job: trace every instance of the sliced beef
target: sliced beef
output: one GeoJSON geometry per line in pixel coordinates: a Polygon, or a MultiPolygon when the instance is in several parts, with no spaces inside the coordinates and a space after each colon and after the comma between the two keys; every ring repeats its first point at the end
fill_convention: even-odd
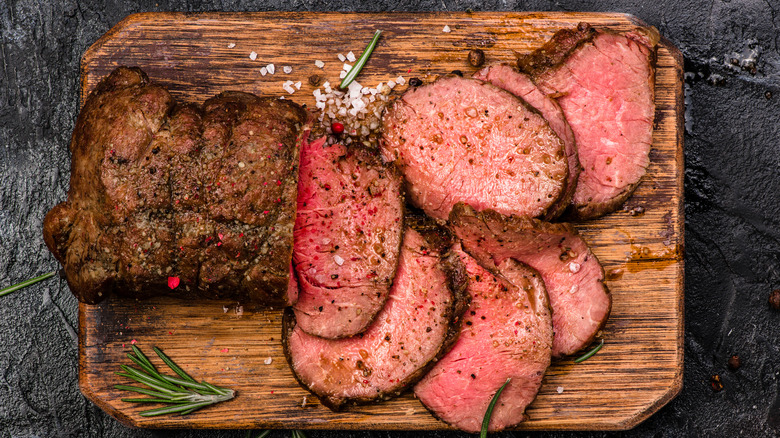
{"type": "Polygon", "coordinates": [[[398,395],[409,385],[415,383],[452,344],[460,329],[459,319],[468,302],[465,295],[467,279],[464,268],[456,255],[443,256],[427,244],[420,234],[413,230],[406,230],[397,273],[387,303],[368,330],[355,337],[334,340],[324,339],[307,334],[297,326],[294,311],[286,310],[283,321],[283,346],[293,373],[302,385],[320,398],[322,403],[335,410],[347,403],[359,403],[384,399],[398,395]]]}
{"type": "Polygon", "coordinates": [[[396,163],[404,175],[412,203],[434,218],[445,221],[454,203],[465,202],[479,210],[490,208],[504,213],[543,217],[556,203],[565,189],[568,170],[562,141],[539,114],[514,95],[482,81],[452,76],[406,91],[383,115],[384,127],[381,148],[384,160],[396,163]]]}
{"type": "Polygon", "coordinates": [[[655,110],[654,103],[654,67],[655,49],[659,36],[655,28],[640,28],[624,33],[593,30],[588,24],[581,24],[576,30],[563,30],[555,34],[552,39],[536,52],[519,58],[518,64],[521,69],[531,74],[535,83],[547,94],[556,97],[575,135],[580,161],[583,168],[574,196],[572,215],[582,219],[592,218],[614,211],[629,197],[646,171],[649,161],[655,110]]]}
{"type": "Polygon", "coordinates": [[[461,239],[463,248],[484,266],[495,271],[506,260],[511,258],[524,263],[538,271],[545,283],[553,311],[553,323],[555,331],[553,355],[557,357],[574,353],[590,343],[607,320],[611,307],[611,297],[603,282],[604,272],[598,260],[571,224],[552,224],[532,219],[514,216],[508,217],[493,211],[476,212],[466,205],[460,204],[455,206],[450,217],[451,225],[457,237],[461,239]]]}
{"type": "Polygon", "coordinates": [[[434,415],[459,429],[474,433],[479,431],[487,408],[495,393],[508,378],[512,379],[500,396],[491,417],[489,431],[497,431],[523,422],[525,408],[534,400],[541,385],[544,373],[551,361],[551,349],[553,338],[551,313],[543,281],[534,270],[512,259],[507,259],[497,266],[496,275],[483,268],[471,257],[457,249],[456,251],[465,263],[469,278],[468,291],[471,297],[471,304],[464,316],[460,336],[453,347],[415,387],[415,394],[434,415]]]}
{"type": "Polygon", "coordinates": [[[167,294],[183,297],[233,298],[268,305],[282,305],[291,300],[287,297],[297,185],[299,147],[308,131],[306,111],[289,101],[230,91],[207,101],[202,107],[193,105],[177,106],[165,88],[152,83],[140,69],[119,68],[99,83],[87,99],[77,121],[71,143],[72,159],[71,185],[67,201],[53,208],[44,222],[44,236],[48,246],[65,269],[70,288],[82,302],[95,303],[114,292],[133,297],[167,294]],[[168,279],[173,277],[180,282],[171,290],[168,279]]]}
{"type": "Polygon", "coordinates": [[[298,210],[295,227],[294,265],[300,281],[299,299],[294,308],[297,327],[310,334],[327,338],[339,338],[352,336],[365,330],[385,303],[397,268],[403,229],[403,201],[401,193],[401,177],[394,168],[384,166],[378,156],[358,147],[346,148],[340,145],[327,146],[323,138],[305,146],[301,153],[301,159],[298,200],[298,210]]]}
{"type": "Polygon", "coordinates": [[[568,174],[565,191],[552,208],[545,214],[545,219],[549,220],[562,214],[570,204],[576,188],[579,174],[581,169],[577,154],[577,150],[574,135],[558,103],[540,90],[533,82],[529,76],[518,71],[512,66],[505,64],[494,64],[475,73],[473,77],[480,80],[488,82],[521,98],[538,111],[548,122],[550,126],[563,142],[568,164],[568,174]]]}

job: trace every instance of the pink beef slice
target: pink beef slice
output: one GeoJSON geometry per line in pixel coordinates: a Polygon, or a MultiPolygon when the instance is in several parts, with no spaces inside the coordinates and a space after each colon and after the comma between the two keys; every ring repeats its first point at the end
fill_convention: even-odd
{"type": "Polygon", "coordinates": [[[297,325],[294,311],[286,310],[283,321],[283,344],[286,357],[295,376],[302,385],[316,395],[324,405],[336,410],[346,403],[364,403],[394,397],[419,379],[451,346],[460,330],[460,318],[467,306],[466,289],[467,280],[465,269],[456,255],[442,256],[430,247],[419,233],[410,229],[406,231],[395,281],[386,304],[368,330],[355,337],[332,340],[309,335],[297,325]]]}
{"type": "Polygon", "coordinates": [[[654,101],[654,70],[655,48],[660,37],[654,28],[640,28],[624,33],[594,30],[584,22],[575,30],[562,30],[536,52],[519,58],[518,65],[532,76],[535,82],[545,93],[556,97],[575,135],[580,161],[583,168],[573,200],[572,216],[582,219],[594,218],[614,211],[627,199],[638,185],[648,166],[655,112],[654,101]]]}
{"type": "Polygon", "coordinates": [[[339,338],[353,336],[365,330],[371,323],[386,301],[397,268],[403,229],[403,199],[401,193],[401,177],[394,168],[384,166],[379,157],[361,148],[346,148],[340,145],[326,146],[323,138],[306,145],[302,151],[299,181],[297,218],[295,223],[293,261],[300,285],[298,300],[294,307],[298,326],[307,333],[326,338],[339,338]]]}
{"type": "Polygon", "coordinates": [[[482,421],[488,406],[495,393],[508,378],[512,379],[500,396],[491,417],[489,431],[497,431],[516,425],[525,419],[524,410],[535,398],[542,383],[543,376],[551,361],[551,350],[553,339],[551,313],[543,281],[534,270],[512,259],[506,259],[498,267],[499,278],[480,266],[477,261],[457,248],[457,252],[465,264],[469,279],[468,291],[471,297],[470,307],[464,315],[460,336],[453,347],[415,387],[415,394],[432,413],[442,420],[464,431],[475,433],[480,431],[482,421]]]}
{"type": "Polygon", "coordinates": [[[540,273],[545,283],[553,310],[553,322],[555,333],[553,355],[557,357],[571,354],[590,344],[608,318],[611,308],[611,296],[603,282],[604,272],[598,260],[578,233],[569,223],[552,224],[532,219],[513,216],[508,217],[492,211],[476,212],[466,205],[460,204],[455,206],[450,217],[451,225],[457,237],[461,239],[464,249],[484,266],[493,270],[507,259],[512,258],[525,263],[540,273]]]}
{"type": "Polygon", "coordinates": [[[560,106],[554,99],[542,92],[534,83],[529,76],[518,71],[512,66],[505,64],[495,64],[484,68],[473,75],[474,78],[490,83],[521,98],[541,113],[558,136],[563,141],[568,165],[568,174],[565,191],[554,206],[545,214],[545,219],[549,220],[559,216],[568,208],[572,200],[581,168],[577,154],[577,149],[574,134],[566,119],[560,106]]]}
{"type": "Polygon", "coordinates": [[[406,180],[408,193],[413,204],[435,219],[446,220],[453,205],[458,202],[465,202],[479,210],[490,208],[505,213],[536,217],[546,215],[564,192],[568,170],[562,142],[543,117],[514,95],[482,81],[454,76],[447,76],[427,85],[407,90],[383,115],[383,135],[380,146],[384,161],[397,163],[406,180]]]}

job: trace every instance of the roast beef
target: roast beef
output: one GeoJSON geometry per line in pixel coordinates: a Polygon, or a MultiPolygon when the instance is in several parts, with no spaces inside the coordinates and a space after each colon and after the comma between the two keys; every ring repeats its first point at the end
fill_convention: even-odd
{"type": "Polygon", "coordinates": [[[607,320],[611,307],[611,297],[603,283],[604,273],[602,266],[573,226],[565,223],[552,224],[532,219],[513,216],[507,217],[493,211],[476,212],[466,205],[460,204],[455,206],[450,217],[451,225],[457,237],[461,239],[463,248],[484,266],[495,271],[500,264],[510,258],[523,262],[538,271],[545,283],[553,311],[553,322],[555,337],[552,353],[557,357],[574,353],[590,343],[607,320]]]}
{"type": "Polygon", "coordinates": [[[525,408],[534,400],[541,385],[544,373],[550,363],[553,337],[550,309],[543,281],[534,270],[512,259],[505,259],[497,268],[495,275],[478,265],[476,261],[458,249],[456,251],[465,263],[469,278],[468,291],[471,297],[471,306],[464,315],[460,336],[453,347],[415,387],[415,394],[434,415],[457,428],[470,432],[478,432],[489,403],[498,389],[508,378],[512,379],[500,396],[491,417],[488,430],[497,431],[523,422],[525,408]]]}
{"type": "Polygon", "coordinates": [[[453,205],[458,202],[465,202],[479,210],[490,208],[503,213],[531,216],[545,216],[564,192],[568,172],[563,143],[542,117],[517,97],[492,85],[477,80],[448,75],[430,84],[407,90],[383,115],[382,155],[385,161],[396,163],[404,175],[412,203],[434,218],[445,221],[453,205]]]}
{"type": "Polygon", "coordinates": [[[519,97],[540,112],[564,144],[568,167],[568,174],[565,191],[552,208],[547,213],[544,218],[548,220],[559,216],[569,207],[577,185],[577,180],[581,169],[577,154],[577,150],[574,135],[564,116],[563,112],[558,103],[539,89],[527,75],[506,64],[494,64],[475,73],[473,77],[490,83],[519,97]]]}
{"type": "Polygon", "coordinates": [[[405,232],[398,269],[387,303],[367,331],[354,337],[332,340],[309,335],[297,326],[294,311],[286,310],[283,321],[283,346],[292,371],[301,384],[319,397],[321,402],[335,411],[346,403],[358,403],[384,399],[400,394],[407,386],[416,382],[451,345],[460,330],[460,317],[468,303],[465,290],[467,282],[465,271],[458,257],[454,255],[443,256],[426,242],[419,233],[410,229],[405,232]]]}
{"type": "Polygon", "coordinates": [[[575,135],[580,161],[583,168],[573,200],[573,216],[583,219],[592,218],[614,211],[628,198],[639,183],[649,163],[654,117],[654,68],[655,49],[659,36],[655,28],[640,28],[627,32],[596,31],[586,24],[580,24],[576,30],[565,29],[558,32],[541,48],[535,52],[519,58],[518,64],[521,69],[531,74],[535,82],[545,93],[556,97],[575,135]]]}
{"type": "Polygon", "coordinates": [[[340,145],[326,146],[324,138],[306,145],[302,148],[298,196],[298,209],[294,234],[295,245],[293,258],[300,284],[299,299],[294,308],[297,326],[307,333],[327,338],[350,337],[365,330],[385,303],[397,268],[403,229],[403,200],[401,194],[401,177],[393,167],[385,167],[378,156],[358,147],[346,148],[340,145]]]}
{"type": "Polygon", "coordinates": [[[151,82],[139,68],[120,68],[101,81],[87,99],[78,118],[70,146],[72,154],[71,183],[67,201],[50,210],[44,222],[45,243],[64,267],[71,290],[81,301],[95,304],[113,292],[135,297],[166,293],[182,297],[233,298],[261,305],[281,305],[291,302],[288,291],[297,187],[299,148],[308,131],[306,110],[287,100],[262,98],[246,93],[226,92],[200,105],[177,106],[166,89],[151,82]]]}

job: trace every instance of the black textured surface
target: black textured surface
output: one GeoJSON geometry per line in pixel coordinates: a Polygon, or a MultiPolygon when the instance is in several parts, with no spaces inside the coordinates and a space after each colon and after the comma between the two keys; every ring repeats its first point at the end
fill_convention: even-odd
{"type": "MultiPolygon", "coordinates": [[[[347,10],[372,11],[409,10],[577,10],[632,13],[655,27],[681,49],[686,58],[686,362],[683,391],[676,399],[636,429],[623,433],[539,433],[508,432],[501,436],[590,437],[613,436],[646,437],[700,436],[780,436],[780,313],[766,305],[770,291],[780,286],[780,55],[780,4],[777,0],[533,1],[468,1],[446,0],[410,1],[271,1],[257,2],[226,0],[173,1],[67,0],[49,2],[0,0],[0,251],[0,285],[5,286],[54,269],[56,264],[42,242],[41,224],[46,211],[65,197],[69,174],[68,141],[77,114],[79,59],[86,48],[127,14],[142,11],[347,10]],[[735,373],[726,367],[732,353],[742,357],[742,365],[735,373]],[[709,377],[720,374],[724,390],[713,392],[709,377]]],[[[0,437],[244,437],[244,431],[152,431],[127,429],[87,401],[77,390],[76,303],[63,281],[53,279],[0,299],[0,437]]],[[[457,437],[459,433],[309,432],[308,437],[457,437]]],[[[287,432],[274,432],[273,437],[290,436],[287,432]]]]}

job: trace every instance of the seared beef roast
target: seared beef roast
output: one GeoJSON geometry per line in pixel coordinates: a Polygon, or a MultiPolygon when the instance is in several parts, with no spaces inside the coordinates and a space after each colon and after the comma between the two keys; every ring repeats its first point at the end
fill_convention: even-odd
{"type": "Polygon", "coordinates": [[[387,303],[367,331],[354,337],[334,340],[325,339],[306,334],[296,323],[295,314],[288,309],[283,318],[283,346],[293,372],[301,384],[318,396],[323,404],[335,410],[347,403],[357,403],[384,399],[398,395],[409,385],[415,383],[451,345],[460,329],[459,321],[468,301],[465,295],[467,279],[463,266],[456,255],[443,256],[434,246],[430,246],[418,232],[410,229],[405,232],[398,269],[387,303]]]}
{"type": "Polygon", "coordinates": [[[339,338],[352,336],[366,330],[385,303],[397,268],[403,229],[403,200],[401,194],[401,178],[395,167],[385,167],[378,156],[360,147],[326,146],[324,138],[304,146],[301,153],[297,214],[294,233],[295,244],[293,258],[300,285],[298,302],[294,306],[297,327],[310,334],[327,338],[339,338]]]}
{"type": "Polygon", "coordinates": [[[230,91],[208,100],[203,106],[177,106],[165,88],[151,83],[141,69],[119,68],[99,83],[86,101],[78,119],[71,142],[72,166],[69,199],[48,212],[44,225],[45,243],[64,267],[71,290],[82,302],[97,303],[113,292],[135,297],[166,293],[182,297],[233,298],[266,305],[282,305],[291,301],[288,290],[297,186],[299,148],[308,131],[306,111],[290,101],[230,91]]]}
{"type": "Polygon", "coordinates": [[[506,259],[497,268],[495,275],[483,268],[473,259],[459,249],[454,250],[465,263],[469,278],[468,291],[471,297],[471,306],[464,315],[460,336],[452,348],[415,387],[415,394],[434,415],[457,428],[470,432],[478,432],[489,403],[500,386],[511,376],[511,381],[499,398],[490,420],[489,431],[497,431],[523,422],[525,408],[534,400],[541,385],[544,373],[550,363],[553,338],[551,313],[543,281],[534,270],[512,259],[506,259]]]}
{"type": "Polygon", "coordinates": [[[535,82],[545,93],[556,97],[575,135],[580,161],[583,168],[574,197],[572,215],[582,219],[592,218],[614,211],[628,198],[639,183],[649,163],[654,117],[654,69],[655,47],[660,37],[654,28],[640,28],[624,33],[593,30],[588,24],[582,24],[575,30],[560,30],[544,46],[533,53],[519,58],[518,67],[532,75],[535,82]]]}
{"type": "Polygon", "coordinates": [[[574,135],[558,103],[540,90],[527,75],[506,64],[494,64],[474,73],[473,78],[488,82],[519,97],[540,112],[558,136],[563,141],[568,163],[568,176],[565,191],[554,206],[545,214],[545,219],[549,220],[559,216],[569,207],[576,188],[579,174],[581,169],[577,154],[577,150],[574,135]]]}
{"type": "Polygon", "coordinates": [[[574,353],[590,343],[607,320],[611,307],[611,297],[603,283],[604,273],[602,266],[584,241],[570,224],[552,224],[532,219],[513,216],[508,217],[489,210],[478,213],[468,206],[458,203],[450,216],[451,227],[462,242],[463,248],[482,265],[495,271],[506,260],[511,258],[523,262],[538,271],[545,283],[553,311],[553,322],[555,333],[553,355],[557,357],[574,353]]]}
{"type": "Polygon", "coordinates": [[[564,191],[568,172],[563,143],[542,117],[514,95],[482,81],[452,76],[440,79],[430,84],[408,90],[384,113],[383,120],[382,155],[385,161],[396,163],[404,175],[412,203],[434,218],[445,221],[454,203],[465,202],[479,210],[490,208],[503,213],[543,217],[556,203],[564,191]]]}

